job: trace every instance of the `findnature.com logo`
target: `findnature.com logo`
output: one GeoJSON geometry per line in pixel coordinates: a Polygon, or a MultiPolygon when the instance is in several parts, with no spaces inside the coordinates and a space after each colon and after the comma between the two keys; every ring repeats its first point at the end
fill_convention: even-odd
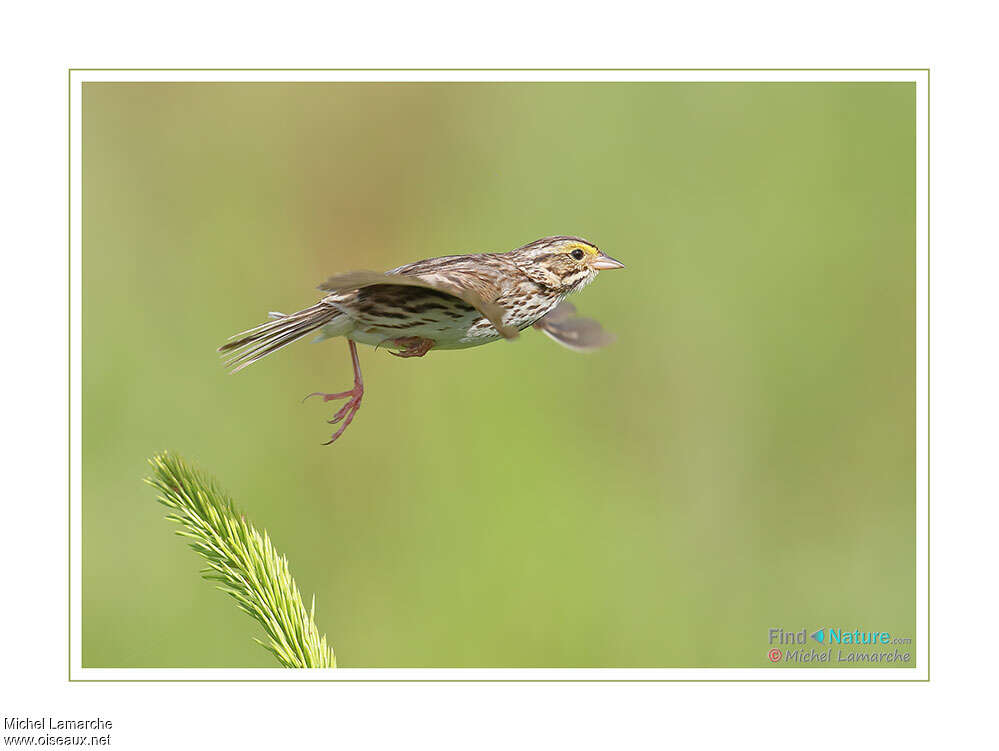
{"type": "Polygon", "coordinates": [[[890,632],[868,630],[857,628],[851,629],[828,627],[810,631],[806,627],[799,630],[786,630],[782,628],[770,628],[768,632],[768,643],[770,647],[767,656],[770,662],[776,664],[839,664],[844,666],[854,664],[912,664],[911,638],[894,636],[890,632]],[[819,646],[809,645],[809,639],[819,646]]]}

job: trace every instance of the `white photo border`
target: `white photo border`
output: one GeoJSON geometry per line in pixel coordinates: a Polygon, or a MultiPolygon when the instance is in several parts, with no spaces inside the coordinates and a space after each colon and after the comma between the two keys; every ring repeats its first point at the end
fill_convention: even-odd
{"type": "Polygon", "coordinates": [[[69,214],[70,358],[69,587],[69,681],[329,681],[779,681],[929,681],[929,400],[929,69],[355,69],[78,69],[69,69],[69,214]],[[911,668],[494,668],[340,668],[325,670],[248,669],[83,668],[82,663],[82,225],[82,87],[85,82],[334,82],[338,81],[415,82],[910,82],[916,85],[916,475],[916,605],[915,666],[911,668]]]}

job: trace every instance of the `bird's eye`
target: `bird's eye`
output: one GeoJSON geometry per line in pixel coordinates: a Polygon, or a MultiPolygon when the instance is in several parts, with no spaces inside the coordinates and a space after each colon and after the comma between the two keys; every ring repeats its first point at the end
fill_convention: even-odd
{"type": "Polygon", "coordinates": [[[577,248],[571,252],[571,256],[578,261],[582,260],[584,257],[584,250],[577,248]]]}

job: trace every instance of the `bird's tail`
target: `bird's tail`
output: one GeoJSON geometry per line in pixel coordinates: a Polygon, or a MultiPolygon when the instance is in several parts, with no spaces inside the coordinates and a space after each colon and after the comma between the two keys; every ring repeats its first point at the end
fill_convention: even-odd
{"type": "Polygon", "coordinates": [[[328,304],[321,302],[293,314],[269,313],[270,321],[230,337],[230,341],[218,348],[218,352],[230,354],[225,363],[234,373],[264,357],[305,336],[312,331],[328,324],[341,314],[337,309],[328,304]]]}

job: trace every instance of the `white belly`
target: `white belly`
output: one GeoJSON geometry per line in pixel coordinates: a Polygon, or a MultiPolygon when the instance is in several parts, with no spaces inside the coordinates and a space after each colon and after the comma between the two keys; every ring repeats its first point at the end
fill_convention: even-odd
{"type": "MultiPolygon", "coordinates": [[[[418,338],[432,340],[436,349],[462,349],[489,343],[501,338],[495,327],[476,310],[459,300],[435,292],[425,300],[415,300],[415,310],[403,317],[399,305],[384,305],[377,301],[360,306],[356,298],[339,299],[332,295],[329,302],[344,315],[323,328],[321,338],[345,336],[356,342],[373,346],[393,346],[396,339],[418,338]]],[[[504,323],[518,330],[526,328],[560,302],[561,298],[544,299],[545,305],[515,306],[504,315],[504,323]]]]}
{"type": "Polygon", "coordinates": [[[433,340],[435,349],[461,349],[488,343],[502,338],[491,324],[486,327],[476,327],[473,320],[462,326],[451,325],[446,327],[430,325],[420,325],[409,327],[404,330],[384,328],[375,326],[363,328],[355,326],[346,336],[356,342],[373,346],[391,346],[394,339],[401,338],[416,337],[433,340]]]}
{"type": "Polygon", "coordinates": [[[434,340],[434,349],[462,349],[488,343],[501,338],[497,330],[475,310],[470,310],[468,314],[456,319],[448,316],[423,315],[401,328],[398,321],[386,321],[384,326],[370,320],[361,322],[348,318],[340,319],[322,328],[320,339],[344,336],[358,343],[374,346],[393,346],[394,339],[414,337],[434,340]]]}

